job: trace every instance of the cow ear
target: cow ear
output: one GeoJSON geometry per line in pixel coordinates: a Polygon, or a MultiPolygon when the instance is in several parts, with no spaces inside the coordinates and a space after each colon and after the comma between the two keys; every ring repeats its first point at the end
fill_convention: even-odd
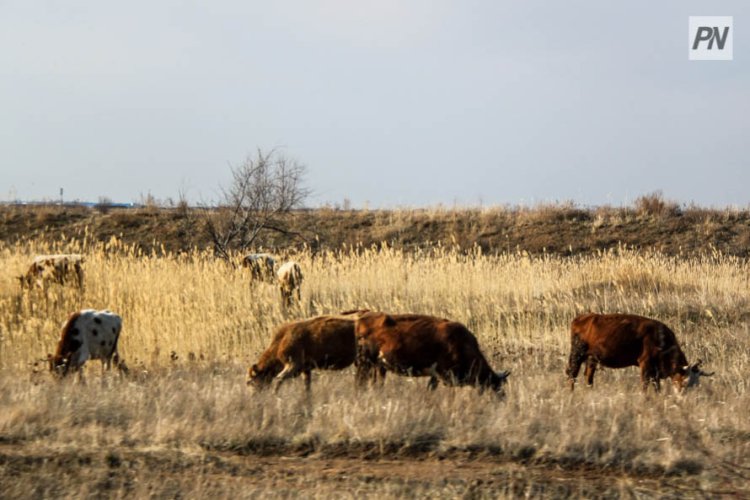
{"type": "Polygon", "coordinates": [[[391,327],[396,325],[396,323],[394,319],[389,315],[384,315],[383,321],[383,325],[391,327]]]}

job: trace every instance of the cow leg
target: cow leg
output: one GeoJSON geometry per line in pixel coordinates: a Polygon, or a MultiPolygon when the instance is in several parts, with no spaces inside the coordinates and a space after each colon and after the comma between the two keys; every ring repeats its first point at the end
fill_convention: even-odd
{"type": "Polygon", "coordinates": [[[362,364],[358,364],[356,368],[355,381],[357,387],[363,387],[371,377],[371,367],[362,364]]]}
{"type": "Polygon", "coordinates": [[[116,368],[121,376],[127,375],[129,371],[127,366],[125,362],[119,355],[116,351],[113,356],[113,360],[115,368],[116,368]]]}
{"type": "Polygon", "coordinates": [[[307,369],[308,370],[303,371],[303,375],[305,386],[306,391],[309,393],[311,389],[311,370],[307,369]]]}
{"type": "Polygon", "coordinates": [[[436,364],[433,364],[430,368],[429,372],[430,378],[427,385],[428,390],[433,391],[437,389],[439,383],[438,376],[436,368],[436,364]]]}
{"type": "Polygon", "coordinates": [[[567,374],[571,392],[574,388],[576,379],[579,373],[581,366],[588,356],[588,345],[580,339],[577,335],[573,334],[571,338],[571,350],[568,365],[566,369],[566,376],[567,374]]]}
{"type": "Polygon", "coordinates": [[[81,348],[70,356],[70,361],[71,365],[74,369],[79,370],[85,363],[89,358],[89,352],[85,348],[81,348]]]}
{"type": "Polygon", "coordinates": [[[377,374],[378,378],[377,380],[381,386],[384,384],[386,376],[387,370],[385,367],[381,366],[379,368],[378,366],[377,374]]]}
{"type": "Polygon", "coordinates": [[[588,387],[593,387],[594,375],[598,365],[597,361],[593,358],[589,357],[586,362],[585,375],[588,387]]]}
{"type": "Polygon", "coordinates": [[[650,383],[652,382],[657,393],[660,389],[660,385],[658,375],[656,369],[652,365],[648,359],[641,359],[639,361],[641,372],[641,376],[642,388],[643,392],[646,392],[650,383]]]}
{"type": "Polygon", "coordinates": [[[80,365],[76,365],[74,364],[71,368],[76,374],[77,382],[85,385],[84,375],[83,371],[83,367],[80,365]]]}
{"type": "Polygon", "coordinates": [[[87,350],[81,349],[71,357],[72,369],[77,372],[78,383],[85,383],[84,378],[83,370],[83,366],[89,358],[89,354],[87,350]]]}
{"type": "Polygon", "coordinates": [[[367,385],[373,385],[384,382],[386,369],[376,365],[368,364],[366,365],[358,365],[356,372],[356,383],[358,387],[363,387],[367,385]]]}
{"type": "Polygon", "coordinates": [[[378,364],[371,367],[369,371],[371,385],[377,385],[382,386],[385,380],[387,371],[386,367],[378,364]]]}
{"type": "Polygon", "coordinates": [[[287,379],[295,377],[299,375],[299,370],[292,364],[290,363],[285,365],[282,371],[276,376],[276,380],[275,391],[277,393],[282,383],[287,379]]]}
{"type": "Polygon", "coordinates": [[[374,383],[377,377],[376,371],[377,367],[377,360],[374,349],[368,344],[359,342],[357,346],[355,362],[356,368],[356,382],[359,387],[374,383]]]}

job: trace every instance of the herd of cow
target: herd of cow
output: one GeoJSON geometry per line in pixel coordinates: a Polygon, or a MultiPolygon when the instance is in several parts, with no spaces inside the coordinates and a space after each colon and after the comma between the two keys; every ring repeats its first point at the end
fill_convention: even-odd
{"type": "MultiPolygon", "coordinates": [[[[44,288],[51,283],[63,285],[67,283],[74,283],[78,288],[82,288],[84,283],[83,256],[79,254],[59,254],[55,255],[40,255],[35,258],[25,274],[18,276],[22,288],[44,288]]],[[[278,285],[283,303],[288,306],[292,304],[295,295],[300,300],[303,275],[299,264],[293,261],[286,262],[277,268],[275,258],[269,254],[249,254],[242,259],[241,266],[249,269],[253,281],[265,282],[278,285]]]]}
{"type": "MultiPolygon", "coordinates": [[[[312,369],[340,370],[355,364],[357,384],[383,382],[388,371],[402,375],[429,377],[428,388],[435,389],[440,381],[449,386],[471,385],[482,391],[488,389],[501,396],[510,372],[494,372],[482,353],[476,338],[463,324],[446,319],[416,314],[392,314],[367,310],[353,310],[334,315],[325,315],[283,324],[276,329],[270,345],[248,370],[247,384],[261,389],[275,383],[276,391],[285,380],[303,375],[306,388],[310,389],[312,369]]],[[[586,383],[591,387],[598,365],[613,368],[639,366],[643,390],[652,385],[659,390],[661,380],[669,378],[679,390],[696,385],[701,376],[711,376],[700,368],[701,361],[689,364],[672,330],[660,321],[631,314],[591,314],[578,315],[571,323],[571,348],[566,373],[571,391],[584,362],[586,383]]],[[[124,373],[128,369],[116,350],[123,320],[116,313],[88,309],[73,313],[65,323],[54,355],[48,355],[50,371],[60,376],[79,371],[88,359],[100,359],[107,370],[113,364],[124,373]]],[[[266,254],[252,254],[242,261],[251,271],[253,279],[269,280],[278,278],[283,300],[288,303],[296,292],[299,301],[302,274],[297,262],[287,262],[276,271],[274,258],[266,254]]],[[[43,278],[63,283],[72,276],[79,285],[83,283],[82,258],[77,255],[39,256],[21,281],[22,285],[43,278]]]]}

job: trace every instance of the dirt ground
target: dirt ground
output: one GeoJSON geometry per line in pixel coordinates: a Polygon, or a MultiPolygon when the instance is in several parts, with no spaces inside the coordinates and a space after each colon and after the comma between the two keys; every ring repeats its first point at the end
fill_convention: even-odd
{"type": "Polygon", "coordinates": [[[415,497],[503,498],[508,497],[580,497],[741,498],[750,495],[749,481],[735,470],[735,478],[680,475],[630,475],[615,471],[592,470],[587,468],[521,464],[488,457],[364,458],[327,456],[319,453],[306,456],[245,455],[228,452],[207,452],[203,450],[145,450],[123,449],[93,452],[59,449],[43,449],[15,444],[0,445],[0,496],[6,498],[90,497],[155,497],[160,498],[253,497],[415,497]]]}

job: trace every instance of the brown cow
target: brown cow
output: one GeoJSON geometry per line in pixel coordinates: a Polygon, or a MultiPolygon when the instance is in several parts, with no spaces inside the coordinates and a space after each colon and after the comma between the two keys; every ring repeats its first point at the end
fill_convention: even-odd
{"type": "Polygon", "coordinates": [[[391,315],[383,313],[366,313],[356,321],[355,331],[357,343],[358,382],[363,383],[369,378],[375,380],[384,378],[387,371],[410,376],[430,376],[428,388],[435,389],[440,378],[446,385],[470,385],[478,387],[481,392],[488,387],[500,394],[510,372],[495,373],[490,367],[482,353],[475,337],[463,324],[445,319],[422,315],[409,314],[391,315]]]}
{"type": "Polygon", "coordinates": [[[261,389],[268,386],[275,378],[276,382],[275,391],[287,379],[304,374],[305,388],[310,391],[312,369],[327,369],[340,370],[348,367],[354,362],[355,356],[354,323],[359,314],[356,310],[346,314],[336,315],[326,315],[284,324],[277,328],[270,346],[264,351],[257,362],[248,369],[247,384],[261,389]]]}
{"type": "Polygon", "coordinates": [[[592,386],[595,372],[598,364],[611,368],[621,368],[631,366],[640,366],[642,385],[645,391],[651,382],[658,392],[660,386],[660,380],[669,377],[680,390],[697,384],[700,375],[709,376],[713,374],[704,372],[699,367],[702,361],[689,365],[680,347],[672,330],[659,321],[641,316],[626,314],[583,314],[574,318],[571,324],[571,351],[566,372],[572,391],[581,366],[586,361],[585,374],[588,386],[592,386]]]}
{"type": "Polygon", "coordinates": [[[58,255],[41,255],[36,257],[25,274],[18,277],[22,288],[26,288],[35,285],[42,288],[49,282],[53,282],[63,285],[69,281],[73,280],[80,289],[83,285],[83,281],[84,277],[82,265],[84,261],[83,256],[76,254],[62,254],[58,255]]]}

